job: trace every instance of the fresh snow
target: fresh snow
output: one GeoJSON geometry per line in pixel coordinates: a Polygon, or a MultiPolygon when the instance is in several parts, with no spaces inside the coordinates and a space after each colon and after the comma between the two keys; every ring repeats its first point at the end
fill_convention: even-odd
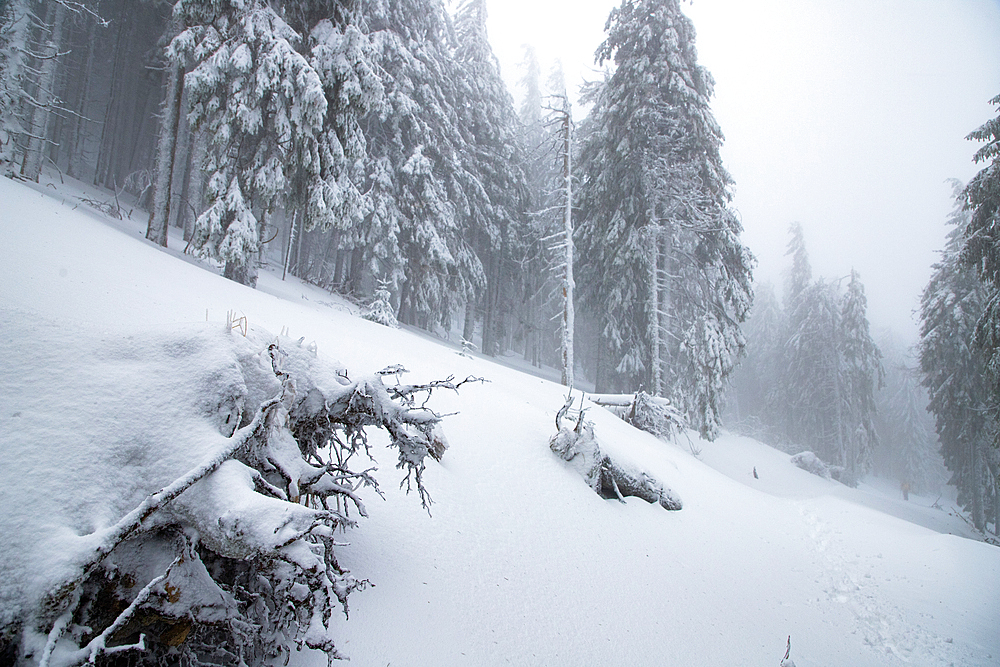
{"type": "MultiPolygon", "coordinates": [[[[724,434],[713,444],[691,437],[674,446],[636,430],[594,405],[587,412],[604,453],[647,471],[683,499],[685,509],[671,513],[637,499],[605,501],[547,447],[565,388],[480,357],[459,356],[457,346],[362,320],[352,305],[310,286],[262,269],[257,291],[220,278],[215,271],[182,255],[178,229],[171,228],[170,251],[144,241],[144,211],[117,222],[77,202],[86,190],[77,182],[40,187],[0,180],[0,341],[5,365],[0,392],[0,620],[32,589],[56,577],[86,533],[115,522],[141,496],[163,482],[146,464],[178,465],[203,432],[206,452],[219,441],[218,433],[185,412],[216,358],[209,354],[174,355],[164,341],[209,340],[224,330],[229,311],[258,327],[316,344],[319,354],[338,360],[351,372],[368,373],[398,362],[411,371],[403,381],[479,375],[490,381],[433,397],[439,412],[459,412],[443,423],[451,447],[440,464],[430,463],[424,480],[435,501],[430,514],[397,487],[395,456],[374,440],[384,499],[365,496],[369,517],[344,537],[340,563],[375,586],[351,596],[351,616],[333,628],[340,650],[358,665],[778,665],[791,634],[791,657],[797,666],[997,665],[1000,659],[1000,549],[974,540],[961,518],[930,507],[935,498],[898,499],[894,488],[867,484],[854,490],[797,469],[786,454],[752,440],[724,434]]],[[[299,665],[325,665],[323,654],[301,654],[299,665]]]]}

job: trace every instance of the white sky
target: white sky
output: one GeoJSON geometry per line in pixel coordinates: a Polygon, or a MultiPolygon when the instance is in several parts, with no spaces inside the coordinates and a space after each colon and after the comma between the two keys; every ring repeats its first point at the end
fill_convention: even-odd
{"type": "MultiPolygon", "coordinates": [[[[951,191],[945,180],[953,176],[966,182],[979,168],[970,161],[977,146],[963,137],[997,113],[987,102],[1000,92],[1000,0],[699,0],[681,5],[696,25],[699,60],[716,78],[715,114],[727,138],[722,155],[736,182],[736,203],[745,227],[743,239],[758,258],[757,281],[770,280],[780,291],[789,223],[802,222],[815,276],[837,279],[857,268],[867,289],[872,326],[891,328],[907,342],[915,341],[918,327],[913,314],[945,236],[951,191]]],[[[595,79],[593,53],[599,44],[613,0],[494,0],[490,6],[490,37],[514,97],[524,43],[534,43],[544,62],[561,58],[571,88],[585,77],[595,79]]]]}

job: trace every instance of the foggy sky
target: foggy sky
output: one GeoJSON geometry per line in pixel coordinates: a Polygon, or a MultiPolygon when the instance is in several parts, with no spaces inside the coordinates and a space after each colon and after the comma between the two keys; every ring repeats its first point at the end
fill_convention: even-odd
{"type": "MultiPolygon", "coordinates": [[[[727,139],[721,154],[735,181],[735,204],[745,227],[743,239],[759,260],[756,281],[770,280],[779,292],[788,262],[784,254],[789,224],[801,222],[815,275],[834,280],[856,269],[866,287],[873,328],[889,327],[908,343],[916,340],[917,322],[912,315],[946,233],[945,219],[952,207],[948,178],[970,179],[980,168],[971,162],[978,144],[964,140],[967,134],[997,114],[987,101],[1000,93],[1000,0],[698,0],[681,5],[696,25],[699,60],[717,80],[713,109],[727,139]]],[[[593,60],[610,9],[618,3],[607,0],[495,0],[490,5],[490,38],[515,98],[524,42],[534,43],[545,66],[560,57],[571,89],[584,78],[599,79],[593,60]]]]}

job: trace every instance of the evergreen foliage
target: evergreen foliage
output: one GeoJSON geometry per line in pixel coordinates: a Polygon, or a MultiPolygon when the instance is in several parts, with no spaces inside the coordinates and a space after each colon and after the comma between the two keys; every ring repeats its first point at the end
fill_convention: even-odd
{"type": "Polygon", "coordinates": [[[171,41],[171,58],[193,63],[193,69],[185,76],[192,126],[208,133],[210,150],[207,158],[209,208],[196,220],[194,243],[204,254],[226,263],[226,276],[249,285],[256,284],[256,261],[263,235],[264,218],[282,204],[304,205],[307,224],[330,224],[333,214],[321,181],[320,138],[327,103],[321,80],[306,58],[295,49],[302,39],[268,4],[261,2],[200,2],[181,0],[174,11],[187,28],[171,41]],[[304,186],[294,180],[304,170],[310,177],[304,186]],[[289,193],[299,194],[301,198],[289,198],[289,193]]]}
{"type": "MultiPolygon", "coordinates": [[[[985,309],[977,328],[977,342],[985,354],[994,377],[1000,377],[1000,360],[996,353],[1000,343],[1000,114],[970,134],[968,139],[986,143],[974,154],[975,163],[987,163],[968,184],[962,194],[964,205],[971,213],[966,232],[965,258],[977,271],[987,290],[985,309]]],[[[989,101],[1000,108],[1000,95],[989,101]]],[[[1000,386],[993,390],[1000,393],[1000,386]]]]}
{"type": "Polygon", "coordinates": [[[513,313],[518,285],[522,282],[521,266],[515,263],[525,222],[528,189],[524,166],[526,161],[519,135],[519,122],[513,101],[502,79],[499,67],[486,35],[486,0],[468,0],[459,7],[455,18],[456,48],[455,56],[461,72],[459,99],[466,100],[460,107],[460,125],[466,136],[465,160],[469,173],[464,188],[468,205],[462,210],[463,226],[473,237],[475,250],[485,270],[486,286],[480,300],[483,312],[482,351],[493,356],[504,351],[505,342],[513,332],[513,313]]]}
{"type": "Polygon", "coordinates": [[[399,324],[396,318],[391,302],[391,295],[388,281],[380,281],[378,286],[373,296],[372,302],[367,306],[362,315],[365,319],[393,328],[398,328],[399,324]]]}
{"type": "Polygon", "coordinates": [[[737,427],[798,452],[808,450],[834,467],[840,480],[852,485],[870,470],[879,440],[876,396],[885,379],[881,352],[871,336],[864,288],[856,271],[851,271],[845,291],[836,283],[821,279],[813,280],[801,224],[792,224],[786,253],[791,259],[782,308],[769,285],[760,289],[746,329],[749,341],[747,359],[734,376],[737,427]]]}
{"type": "MultiPolygon", "coordinates": [[[[950,483],[958,488],[958,501],[971,513],[974,525],[981,530],[985,527],[986,494],[997,490],[996,484],[987,478],[986,458],[992,459],[996,451],[993,441],[995,430],[996,403],[986,356],[974,342],[977,324],[983,316],[988,299],[987,291],[972,268],[963,262],[962,254],[965,237],[969,234],[970,216],[959,201],[949,220],[952,227],[945,247],[921,299],[920,367],[924,375],[923,384],[927,389],[945,464],[952,473],[950,483]]],[[[956,182],[956,200],[961,187],[956,182]]]]}
{"type": "Polygon", "coordinates": [[[577,233],[583,298],[598,319],[599,345],[607,360],[596,368],[598,387],[631,388],[641,384],[681,405],[703,435],[713,438],[719,428],[722,387],[745,343],[739,328],[751,304],[751,254],[740,242],[741,225],[729,208],[731,180],[718,155],[723,137],[708,105],[714,83],[706,70],[697,64],[693,24],[681,13],[678,1],[626,0],[609,16],[606,39],[597,52],[598,62],[613,61],[614,69],[593,94],[594,105],[581,150],[580,208],[583,214],[577,233]]]}
{"type": "Polygon", "coordinates": [[[872,339],[867,318],[867,300],[857,272],[852,269],[843,302],[841,317],[840,350],[843,365],[842,376],[844,403],[844,434],[845,446],[840,464],[847,470],[859,475],[870,469],[873,453],[879,442],[874,420],[877,410],[874,393],[884,385],[884,371],[881,352],[872,339]]]}
{"type": "Polygon", "coordinates": [[[365,224],[367,264],[380,267],[400,292],[400,320],[430,328],[450,324],[451,315],[469,294],[484,289],[487,273],[462,228],[461,212],[471,210],[465,185],[477,182],[464,163],[465,134],[458,121],[460,71],[451,55],[455,38],[449,17],[438,0],[374,0],[364,7],[376,64],[382,73],[386,105],[378,114],[369,113],[361,121],[368,143],[365,190],[369,193],[373,209],[365,224]]]}

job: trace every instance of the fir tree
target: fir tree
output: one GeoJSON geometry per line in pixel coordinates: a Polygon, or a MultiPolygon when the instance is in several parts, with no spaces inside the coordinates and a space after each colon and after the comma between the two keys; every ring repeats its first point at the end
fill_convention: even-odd
{"type": "MultiPolygon", "coordinates": [[[[951,483],[957,487],[959,501],[972,515],[973,522],[978,529],[986,527],[985,504],[988,484],[995,489],[986,476],[986,456],[991,447],[991,434],[995,428],[992,417],[996,410],[986,358],[974,341],[976,326],[986,309],[987,293],[974,271],[962,261],[963,238],[969,233],[970,217],[959,202],[948,220],[952,228],[940,260],[934,265],[932,276],[921,298],[920,366],[924,376],[923,382],[930,396],[929,408],[934,414],[945,464],[952,473],[951,483]]],[[[955,183],[957,200],[960,195],[960,184],[955,183]]]]}
{"type": "Polygon", "coordinates": [[[368,145],[362,190],[368,192],[372,207],[363,227],[364,262],[374,271],[377,267],[399,291],[401,321],[431,328],[439,324],[449,327],[452,313],[471,294],[479,294],[486,285],[486,271],[464,230],[462,214],[470,210],[466,189],[477,180],[467,168],[467,135],[459,120],[461,74],[454,59],[455,36],[447,13],[439,0],[371,0],[363,6],[375,63],[380,70],[385,91],[385,106],[361,119],[368,145]]]}
{"type": "MultiPolygon", "coordinates": [[[[1000,115],[971,133],[967,138],[985,143],[974,156],[975,163],[987,163],[968,184],[962,194],[964,206],[971,214],[966,233],[965,260],[976,268],[981,279],[987,287],[987,301],[983,315],[977,329],[977,341],[991,365],[997,365],[1000,361],[996,354],[1000,341],[1000,115]]],[[[1000,107],[1000,95],[989,102],[1000,107]]]]}
{"type": "Polygon", "coordinates": [[[916,491],[927,491],[935,488],[939,478],[940,458],[936,450],[937,444],[932,427],[927,427],[927,397],[919,383],[919,370],[905,367],[900,369],[898,385],[889,402],[889,416],[894,428],[888,433],[892,440],[884,444],[892,447],[895,461],[895,476],[902,483],[909,483],[916,491]]]}
{"type": "MultiPolygon", "coordinates": [[[[327,105],[322,83],[313,66],[294,48],[301,38],[270,6],[256,0],[249,3],[223,0],[209,4],[182,0],[175,11],[187,27],[171,42],[171,57],[197,63],[185,78],[193,125],[207,132],[211,149],[207,159],[209,208],[197,219],[194,242],[206,256],[225,262],[225,275],[244,284],[255,285],[257,255],[260,249],[264,219],[293,191],[295,171],[306,169],[317,175],[320,171],[319,138],[327,105]]],[[[331,214],[321,191],[323,185],[315,178],[310,183],[305,214],[310,222],[326,221],[331,214]]]]}
{"type": "Polygon", "coordinates": [[[455,55],[461,76],[459,97],[466,102],[459,106],[460,117],[459,126],[464,133],[462,185],[464,203],[461,209],[462,226],[474,240],[474,248],[485,270],[486,286],[481,298],[483,317],[482,352],[493,355],[504,352],[505,340],[513,327],[513,310],[517,286],[523,276],[514,261],[514,249],[527,205],[527,184],[524,170],[525,158],[518,134],[519,125],[512,99],[501,77],[499,67],[486,35],[486,0],[467,0],[459,8],[455,18],[456,48],[455,55]]]}
{"type": "Polygon", "coordinates": [[[730,427],[738,429],[754,437],[773,442],[781,442],[780,424],[784,406],[783,402],[781,369],[784,356],[785,315],[772,285],[766,282],[756,285],[753,307],[743,328],[747,340],[745,356],[731,378],[732,387],[728,400],[734,422],[730,427]]]}
{"type": "Polygon", "coordinates": [[[881,360],[881,353],[871,337],[867,317],[867,300],[857,272],[852,270],[842,305],[840,339],[842,396],[844,404],[842,425],[844,446],[840,454],[840,464],[857,478],[867,472],[871,465],[873,451],[878,446],[878,437],[874,420],[876,412],[875,393],[884,384],[884,371],[881,360]]]}
{"type": "Polygon", "coordinates": [[[738,327],[749,309],[752,256],[739,240],[741,226],[729,207],[731,180],[719,157],[722,135],[708,105],[714,83],[706,70],[697,64],[693,24],[681,13],[678,0],[625,0],[609,17],[606,40],[597,52],[598,62],[613,61],[615,68],[596,94],[591,124],[581,152],[582,175],[580,207],[584,214],[577,235],[585,297],[593,312],[601,314],[601,343],[610,359],[611,378],[598,377],[599,384],[633,388],[642,383],[677,402],[704,435],[712,438],[718,432],[723,384],[745,343],[738,327]]]}
{"type": "Polygon", "coordinates": [[[398,328],[399,324],[396,318],[391,302],[391,295],[389,281],[380,280],[378,286],[375,291],[371,302],[361,315],[366,319],[393,328],[398,328]]]}
{"type": "Polygon", "coordinates": [[[836,285],[820,279],[807,286],[798,296],[795,307],[788,314],[789,328],[785,345],[786,364],[782,374],[785,440],[797,449],[810,449],[827,462],[840,461],[846,448],[843,425],[845,399],[841,382],[843,369],[839,341],[842,312],[836,285]]]}
{"type": "Polygon", "coordinates": [[[785,294],[785,309],[793,310],[801,296],[808,287],[812,279],[812,272],[805,244],[803,230],[800,223],[793,223],[789,228],[790,238],[786,248],[786,256],[792,257],[792,265],[789,269],[786,277],[785,294]]]}

